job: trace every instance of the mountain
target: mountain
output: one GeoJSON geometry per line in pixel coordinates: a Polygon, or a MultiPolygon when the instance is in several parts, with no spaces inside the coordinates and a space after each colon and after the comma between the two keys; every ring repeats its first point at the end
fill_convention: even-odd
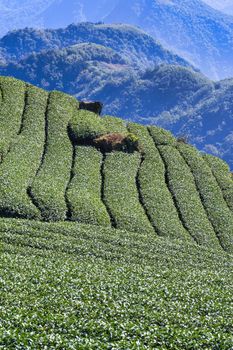
{"type": "Polygon", "coordinates": [[[233,16],[229,16],[209,6],[200,0],[136,0],[86,0],[47,0],[49,1],[37,0],[31,2],[24,0],[20,4],[15,1],[0,0],[1,16],[0,33],[5,34],[9,30],[27,27],[33,27],[42,28],[46,27],[53,28],[61,28],[71,23],[76,23],[82,21],[113,23],[126,23],[138,26],[161,42],[164,47],[175,52],[180,56],[183,57],[199,69],[210,78],[215,80],[233,77],[233,67],[231,58],[233,55],[233,16]]]}
{"type": "Polygon", "coordinates": [[[215,10],[199,0],[157,0],[153,1],[149,0],[119,0],[112,12],[104,20],[109,23],[118,22],[133,24],[140,27],[153,36],[157,38],[164,46],[169,48],[188,60],[205,74],[213,79],[221,79],[233,76],[233,67],[231,57],[233,57],[233,17],[225,15],[215,10]]]}
{"type": "Polygon", "coordinates": [[[0,40],[0,49],[2,53],[2,58],[5,62],[0,69],[1,74],[19,78],[41,87],[49,89],[57,89],[75,95],[79,98],[84,98],[102,87],[105,83],[122,81],[128,76],[132,79],[140,72],[149,67],[163,63],[190,66],[187,62],[178,56],[166,50],[152,38],[138,29],[124,25],[106,25],[86,23],[71,25],[63,30],[49,30],[43,31],[28,29],[11,32],[0,40]]]}
{"type": "Polygon", "coordinates": [[[232,342],[231,330],[233,227],[233,181],[227,165],[220,159],[200,153],[197,149],[176,138],[166,130],[156,127],[148,127],[107,116],[102,117],[83,108],[74,97],[57,91],[46,91],[12,78],[0,77],[0,277],[1,316],[4,321],[1,325],[0,347],[10,349],[20,348],[37,349],[108,349],[158,348],[177,349],[231,348],[232,342]]]}
{"type": "Polygon", "coordinates": [[[61,49],[74,45],[82,43],[92,43],[106,47],[114,50],[138,67],[143,68],[162,63],[175,64],[189,66],[191,65],[182,58],[163,48],[161,44],[141,30],[132,26],[124,25],[110,25],[86,23],[69,25],[67,28],[55,30],[46,30],[26,29],[14,31],[9,33],[0,40],[0,50],[2,58],[7,62],[12,61],[17,62],[22,59],[33,53],[41,52],[42,50],[61,49]]]}
{"type": "Polygon", "coordinates": [[[32,54],[17,63],[10,63],[0,72],[4,75],[13,76],[27,81],[43,88],[61,90],[82,98],[92,92],[101,88],[104,83],[111,81],[116,81],[121,80],[127,76],[134,76],[134,72],[133,68],[128,61],[115,51],[100,45],[88,43],[74,45],[65,49],[57,49],[44,51],[32,54]]]}

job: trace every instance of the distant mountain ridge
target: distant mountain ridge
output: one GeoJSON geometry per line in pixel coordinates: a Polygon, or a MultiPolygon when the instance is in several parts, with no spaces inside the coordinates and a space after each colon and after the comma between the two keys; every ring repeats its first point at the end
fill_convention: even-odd
{"type": "Polygon", "coordinates": [[[130,61],[139,68],[151,67],[151,65],[155,65],[161,63],[176,64],[190,67],[189,63],[177,55],[167,50],[157,41],[141,30],[132,26],[126,25],[114,25],[86,23],[71,24],[65,29],[42,30],[32,29],[28,28],[11,32],[0,39],[0,51],[2,56],[6,62],[11,61],[17,61],[33,53],[39,52],[50,49],[62,49],[77,44],[90,42],[99,45],[105,46],[118,52],[126,59],[130,61]]]}
{"type": "Polygon", "coordinates": [[[221,79],[233,76],[233,66],[232,62],[233,52],[233,17],[225,15],[210,7],[203,2],[198,0],[167,0],[157,0],[153,1],[147,0],[119,0],[113,11],[104,20],[109,23],[121,22],[139,26],[151,35],[159,39],[164,46],[169,48],[187,59],[200,69],[205,74],[213,79],[221,79]]]}
{"type": "Polygon", "coordinates": [[[60,28],[75,22],[86,21],[96,22],[103,21],[106,23],[126,23],[138,26],[160,41],[164,47],[175,52],[180,56],[185,58],[209,77],[216,80],[233,77],[233,66],[232,62],[233,52],[233,16],[228,16],[212,8],[200,0],[135,0],[60,0],[35,0],[32,5],[29,1],[24,0],[18,4],[14,1],[8,1],[0,0],[0,6],[2,6],[0,29],[0,33],[5,34],[8,30],[18,28],[31,27],[44,28],[42,27],[60,28]]]}

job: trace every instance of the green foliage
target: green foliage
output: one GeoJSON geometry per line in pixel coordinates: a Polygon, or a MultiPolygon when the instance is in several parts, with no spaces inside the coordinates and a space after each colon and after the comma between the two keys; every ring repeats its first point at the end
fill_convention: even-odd
{"type": "Polygon", "coordinates": [[[38,173],[31,187],[31,194],[35,202],[41,211],[42,217],[46,220],[64,220],[66,217],[67,207],[65,199],[65,192],[69,181],[72,161],[72,145],[67,133],[68,124],[71,119],[76,108],[76,101],[71,97],[59,92],[51,92],[49,96],[49,102],[47,112],[47,138],[45,146],[45,155],[38,173]]]}
{"type": "Polygon", "coordinates": [[[120,152],[115,152],[107,154],[104,164],[104,199],[117,228],[125,229],[130,231],[143,232],[153,232],[153,230],[142,206],[139,201],[139,196],[136,184],[136,179],[138,170],[140,163],[140,154],[137,152],[131,154],[120,152]]]}
{"type": "Polygon", "coordinates": [[[0,168],[0,210],[3,214],[30,218],[40,218],[40,212],[33,204],[28,195],[27,190],[34,178],[39,167],[44,147],[45,114],[46,110],[48,94],[44,91],[32,86],[28,86],[26,90],[26,103],[22,120],[21,131],[15,138],[13,143],[0,168]]]}
{"type": "Polygon", "coordinates": [[[106,128],[101,118],[97,115],[95,113],[84,110],[79,110],[74,113],[74,114],[72,119],[69,124],[69,127],[71,135],[72,140],[77,143],[78,142],[85,142],[87,143],[91,141],[95,138],[105,133],[106,133],[106,128]]]}
{"type": "Polygon", "coordinates": [[[201,198],[197,189],[193,175],[185,161],[177,149],[171,146],[158,146],[160,152],[166,166],[167,172],[168,185],[174,197],[182,219],[189,232],[198,244],[218,249],[220,249],[220,246],[214,230],[209,220],[202,203],[201,198]]]}
{"type": "Polygon", "coordinates": [[[2,321],[0,325],[0,347],[11,350],[20,349],[87,349],[154,349],[181,350],[218,349],[227,350],[232,347],[232,257],[193,245],[159,239],[154,236],[133,233],[73,223],[40,223],[32,221],[8,220],[0,220],[0,240],[4,248],[0,255],[0,294],[1,302],[0,317],[2,321]]]}
{"type": "Polygon", "coordinates": [[[205,154],[207,155],[203,155],[204,160],[207,162],[211,169],[222,191],[225,200],[229,208],[233,211],[233,179],[228,164],[223,161],[219,158],[209,155],[205,154]]]}
{"type": "Polygon", "coordinates": [[[101,176],[102,154],[95,149],[91,147],[77,146],[75,149],[75,162],[72,170],[73,176],[68,188],[67,195],[70,211],[70,220],[97,225],[110,226],[110,219],[103,203],[101,200],[101,194],[102,178],[101,176]]]}
{"type": "Polygon", "coordinates": [[[148,129],[154,141],[155,145],[170,145],[174,146],[176,143],[176,138],[168,131],[164,129],[158,127],[150,126],[148,129]]]}
{"type": "Polygon", "coordinates": [[[139,184],[143,202],[152,224],[160,236],[168,237],[173,239],[176,238],[191,240],[190,236],[180,220],[170,192],[165,181],[165,168],[162,160],[153,140],[150,136],[146,127],[138,125],[139,124],[130,123],[128,127],[130,131],[134,133],[139,137],[139,141],[144,153],[144,159],[139,170],[139,184]]]}
{"type": "Polygon", "coordinates": [[[182,155],[189,166],[192,172],[205,209],[210,220],[214,228],[220,242],[222,246],[226,251],[233,252],[233,215],[226,203],[224,199],[220,188],[215,178],[214,177],[210,168],[203,159],[202,154],[192,147],[193,146],[179,144],[178,147],[182,155]]]}
{"type": "Polygon", "coordinates": [[[128,132],[127,131],[126,122],[122,119],[110,116],[104,116],[101,118],[103,125],[104,125],[106,129],[106,133],[120,133],[124,134],[128,132]]]}
{"type": "Polygon", "coordinates": [[[15,79],[4,77],[0,77],[0,93],[1,97],[0,114],[0,161],[6,155],[10,148],[11,144],[19,131],[21,124],[21,120],[24,108],[25,100],[25,90],[26,86],[24,82],[15,79]]]}

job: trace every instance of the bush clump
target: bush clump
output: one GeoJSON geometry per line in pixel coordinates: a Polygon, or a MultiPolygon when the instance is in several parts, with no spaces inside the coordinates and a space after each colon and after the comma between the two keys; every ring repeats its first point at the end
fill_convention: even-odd
{"type": "Polygon", "coordinates": [[[74,115],[69,125],[70,137],[74,143],[89,144],[97,137],[101,135],[106,133],[106,129],[100,117],[94,113],[84,110],[79,110],[74,113],[74,115]]]}
{"type": "Polygon", "coordinates": [[[135,135],[131,133],[126,134],[118,133],[108,133],[110,134],[105,134],[99,137],[94,140],[94,145],[103,152],[121,151],[125,152],[132,153],[135,151],[140,151],[139,138],[135,135]]]}

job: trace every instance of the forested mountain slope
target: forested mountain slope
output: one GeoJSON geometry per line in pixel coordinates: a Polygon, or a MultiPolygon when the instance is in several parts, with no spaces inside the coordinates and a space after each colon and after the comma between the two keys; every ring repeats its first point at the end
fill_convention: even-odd
{"type": "Polygon", "coordinates": [[[90,95],[90,91],[94,92],[99,89],[105,84],[110,81],[122,81],[125,77],[136,75],[132,62],[124,58],[115,51],[104,46],[91,43],[84,43],[71,46],[64,49],[53,49],[30,55],[24,59],[17,63],[10,63],[4,68],[0,69],[2,75],[13,76],[44,88],[60,90],[75,95],[79,98],[83,98],[90,95]]]}
{"type": "Polygon", "coordinates": [[[97,22],[102,21],[106,23],[121,23],[137,25],[162,43],[164,47],[173,50],[179,55],[187,59],[195,66],[212,79],[217,79],[230,78],[233,74],[233,68],[231,58],[233,55],[232,47],[233,35],[233,16],[228,16],[214,9],[201,0],[153,0],[107,0],[89,0],[85,1],[81,0],[36,0],[32,3],[27,0],[20,1],[20,5],[17,1],[0,0],[1,15],[0,32],[2,35],[13,29],[28,27],[47,28],[59,28],[82,21],[88,21],[97,22]]]}
{"type": "Polygon", "coordinates": [[[11,32],[0,39],[0,49],[1,55],[5,62],[18,62],[22,59],[32,54],[35,54],[44,50],[63,49],[75,45],[83,43],[91,43],[104,46],[108,48],[116,51],[138,68],[144,69],[152,65],[163,63],[191,66],[188,62],[171,52],[163,48],[161,44],[138,28],[127,25],[108,25],[88,23],[71,24],[68,27],[56,30],[44,29],[46,30],[39,30],[27,28],[11,32]]]}
{"type": "Polygon", "coordinates": [[[153,1],[149,0],[119,0],[112,12],[104,19],[109,23],[119,22],[132,24],[140,27],[159,40],[166,47],[170,48],[183,57],[189,60],[205,74],[213,79],[219,79],[228,78],[233,76],[233,68],[231,56],[233,58],[233,17],[224,14],[210,7],[200,0],[171,0],[167,1],[161,0],[157,0],[153,1]]]}

